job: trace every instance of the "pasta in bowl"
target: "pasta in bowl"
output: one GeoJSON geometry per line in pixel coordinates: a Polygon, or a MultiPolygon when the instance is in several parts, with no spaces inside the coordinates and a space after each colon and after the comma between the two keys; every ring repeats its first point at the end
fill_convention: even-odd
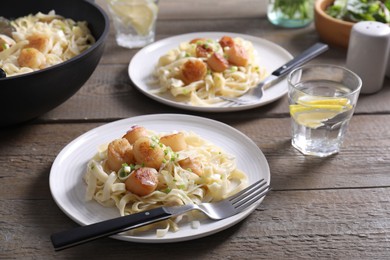
{"type": "MultiPolygon", "coordinates": [[[[36,118],[58,106],[75,94],[90,77],[96,68],[104,51],[104,44],[109,32],[109,18],[103,9],[92,1],[69,0],[65,1],[37,0],[33,1],[25,0],[14,0],[1,7],[0,15],[10,21],[14,21],[21,17],[36,16],[39,12],[44,20],[49,15],[49,21],[59,20],[57,24],[63,23],[60,27],[64,29],[53,34],[47,27],[54,30],[55,26],[43,26],[41,31],[34,30],[18,33],[14,31],[11,35],[16,33],[20,40],[13,39],[16,43],[10,42],[1,53],[2,61],[6,60],[10,75],[0,78],[1,93],[0,98],[0,126],[6,126],[24,122],[36,118]],[[25,58],[31,57],[32,66],[19,66],[18,60],[21,49],[26,49],[25,58]],[[33,31],[35,35],[32,39],[35,45],[23,48],[31,42],[27,39],[33,31]],[[82,32],[85,28],[85,24],[94,40],[89,35],[87,31],[84,37],[82,32]],[[65,47],[65,42],[69,42],[70,49],[65,47]],[[72,35],[69,40],[67,36],[69,31],[72,35]],[[76,26],[73,26],[70,20],[74,21],[76,26]],[[51,15],[52,9],[56,13],[51,15]],[[71,54],[77,54],[71,58],[71,54]],[[61,61],[55,65],[55,61],[61,61]]],[[[28,59],[23,60],[28,64],[28,59]]]]}
{"type": "MultiPolygon", "coordinates": [[[[93,158],[89,161],[84,179],[87,184],[86,201],[94,200],[107,207],[117,207],[121,216],[131,214],[162,206],[176,206],[188,204],[196,204],[221,200],[239,191],[247,186],[247,175],[236,167],[235,157],[225,152],[217,146],[192,132],[184,131],[169,133],[157,133],[136,125],[120,138],[113,140],[107,145],[103,145],[93,158]]],[[[159,224],[156,233],[158,237],[163,237],[169,230],[177,231],[182,218],[196,224],[202,217],[201,213],[191,212],[175,219],[171,219],[159,224]]],[[[135,232],[157,227],[152,225],[131,232],[135,232]]]]}
{"type": "Polygon", "coordinates": [[[183,42],[176,48],[169,51],[164,55],[160,57],[157,65],[154,74],[157,79],[156,82],[160,87],[152,92],[158,94],[168,92],[182,101],[194,106],[209,106],[221,102],[220,96],[233,97],[237,97],[245,93],[251,88],[255,87],[266,75],[266,70],[257,63],[257,54],[251,42],[239,37],[224,36],[219,39],[203,38],[196,38],[187,42],[183,42]]]}
{"type": "Polygon", "coordinates": [[[90,47],[95,43],[95,39],[89,29],[86,21],[78,21],[56,14],[55,10],[52,10],[46,14],[41,12],[17,18],[9,22],[13,30],[7,34],[0,34],[0,67],[5,73],[7,77],[23,74],[46,68],[60,63],[70,59],[78,55],[90,47]]]}

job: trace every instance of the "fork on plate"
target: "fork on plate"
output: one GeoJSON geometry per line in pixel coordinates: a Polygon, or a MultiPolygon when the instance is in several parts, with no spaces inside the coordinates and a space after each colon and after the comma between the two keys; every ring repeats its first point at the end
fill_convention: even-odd
{"type": "Polygon", "coordinates": [[[161,207],[142,212],[116,218],[60,232],[51,235],[51,240],[55,250],[61,250],[100,238],[105,237],[167,219],[184,213],[193,210],[198,210],[203,212],[210,218],[216,220],[224,219],[235,215],[247,209],[262,198],[269,192],[270,188],[265,180],[261,179],[234,195],[221,201],[211,203],[191,204],[182,206],[170,207],[161,207]]]}

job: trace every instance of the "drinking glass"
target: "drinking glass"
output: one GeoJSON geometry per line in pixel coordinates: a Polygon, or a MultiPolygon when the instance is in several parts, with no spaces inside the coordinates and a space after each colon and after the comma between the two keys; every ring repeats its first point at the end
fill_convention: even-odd
{"type": "Polygon", "coordinates": [[[134,48],[143,47],[154,41],[155,35],[155,29],[158,12],[158,0],[106,0],[108,5],[109,12],[112,18],[115,29],[116,41],[119,46],[130,48],[134,48]]]}
{"type": "Polygon", "coordinates": [[[277,26],[289,28],[296,28],[308,26],[313,20],[314,12],[314,4],[315,0],[268,0],[267,16],[269,21],[273,24],[277,26]]]}
{"type": "Polygon", "coordinates": [[[325,157],[339,152],[341,146],[347,129],[348,124],[353,114],[362,84],[361,80],[357,74],[341,66],[316,64],[317,65],[306,65],[295,69],[288,75],[288,94],[290,114],[292,119],[292,145],[302,153],[306,155],[312,155],[321,157],[325,157]]]}

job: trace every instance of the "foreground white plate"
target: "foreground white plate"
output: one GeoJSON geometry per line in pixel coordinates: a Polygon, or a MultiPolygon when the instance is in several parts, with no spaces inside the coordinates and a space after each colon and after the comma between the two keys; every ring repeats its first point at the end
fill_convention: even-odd
{"type": "Polygon", "coordinates": [[[247,105],[227,107],[223,107],[223,102],[219,105],[206,107],[200,106],[193,106],[182,102],[176,101],[174,97],[169,93],[159,94],[153,94],[150,91],[159,87],[150,83],[154,80],[153,73],[159,58],[170,50],[178,47],[181,42],[185,42],[197,38],[207,38],[218,39],[225,35],[233,37],[239,37],[252,42],[257,54],[258,63],[261,67],[265,67],[269,74],[293,58],[291,54],[281,47],[269,41],[259,38],[247,35],[225,32],[200,32],[181,35],[168,38],[158,41],[143,48],[132,58],[128,68],[129,77],[138,89],[147,96],[161,103],[175,107],[190,110],[206,112],[222,112],[239,111],[253,108],[265,105],[282,97],[287,93],[287,81],[283,80],[271,87],[265,90],[263,96],[258,102],[247,105]]]}
{"type": "MultiPolygon", "coordinates": [[[[158,132],[167,132],[183,130],[192,131],[222,148],[227,152],[236,156],[238,167],[248,175],[249,184],[263,178],[270,183],[270,173],[268,164],[263,154],[256,144],[243,134],[235,129],[222,123],[208,119],[188,115],[166,114],[156,114],[129,118],[104,125],[89,131],[68,144],[59,154],[53,164],[50,174],[50,187],[52,195],[58,206],[72,219],[83,226],[89,224],[120,216],[117,208],[106,208],[95,202],[85,202],[85,195],[86,185],[82,179],[89,160],[97,151],[97,147],[102,144],[107,143],[121,136],[133,125],[141,125],[158,132]]],[[[163,238],[157,238],[155,233],[145,233],[135,236],[116,235],[112,237],[122,240],[137,242],[156,243],[184,241],[209,235],[227,228],[242,220],[256,208],[258,204],[241,213],[221,221],[203,220],[199,229],[193,229],[188,225],[183,225],[179,231],[174,233],[170,232],[163,238]]]]}

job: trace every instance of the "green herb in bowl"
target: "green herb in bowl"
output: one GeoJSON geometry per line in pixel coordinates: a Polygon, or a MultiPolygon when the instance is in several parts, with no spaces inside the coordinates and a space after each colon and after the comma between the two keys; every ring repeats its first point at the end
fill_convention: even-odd
{"type": "Polygon", "coordinates": [[[353,22],[366,21],[376,21],[384,23],[390,23],[390,0],[381,0],[383,1],[375,0],[335,0],[333,4],[327,8],[326,12],[331,16],[337,19],[353,22]]]}

